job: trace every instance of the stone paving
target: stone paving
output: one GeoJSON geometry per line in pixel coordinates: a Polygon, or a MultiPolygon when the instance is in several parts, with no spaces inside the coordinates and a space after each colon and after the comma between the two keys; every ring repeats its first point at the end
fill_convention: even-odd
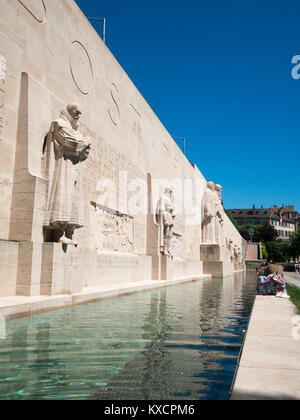
{"type": "Polygon", "coordinates": [[[295,318],[296,313],[295,308],[289,299],[270,296],[257,296],[255,301],[247,334],[243,349],[231,398],[233,400],[300,400],[300,318],[295,318]],[[297,339],[293,338],[293,331],[296,332],[297,339]]]}

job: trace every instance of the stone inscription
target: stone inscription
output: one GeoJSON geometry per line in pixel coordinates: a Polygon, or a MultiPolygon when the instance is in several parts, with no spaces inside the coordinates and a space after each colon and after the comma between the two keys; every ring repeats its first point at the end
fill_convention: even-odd
{"type": "Polygon", "coordinates": [[[79,123],[80,129],[92,144],[92,152],[88,160],[84,163],[85,169],[83,172],[83,183],[86,196],[84,201],[89,202],[93,201],[98,203],[99,193],[97,190],[97,182],[106,179],[110,180],[117,189],[115,198],[118,200],[105,203],[100,203],[110,208],[118,209],[124,213],[128,213],[126,208],[119,209],[118,205],[130,198],[130,194],[128,197],[123,197],[119,195],[120,173],[126,172],[126,185],[130,183],[132,180],[141,179],[145,179],[145,174],[141,170],[131,163],[117,150],[102,138],[83,124],[79,123]]]}
{"type": "Polygon", "coordinates": [[[44,0],[19,0],[19,2],[30,14],[37,22],[42,24],[46,22],[46,8],[44,0]]]}
{"type": "Polygon", "coordinates": [[[117,126],[118,125],[120,124],[120,117],[121,117],[119,105],[118,103],[119,101],[118,99],[119,91],[115,83],[112,83],[111,86],[110,90],[110,94],[112,99],[113,105],[113,107],[108,110],[109,115],[113,124],[117,126]]]}
{"type": "Polygon", "coordinates": [[[70,56],[70,69],[73,80],[78,90],[84,95],[88,95],[92,89],[93,77],[93,68],[91,60],[89,55],[87,51],[83,45],[78,41],[74,41],[72,44],[70,56]]]}
{"type": "Polygon", "coordinates": [[[11,198],[11,186],[12,184],[10,180],[6,177],[0,177],[0,192],[1,190],[0,199],[0,205],[7,205],[11,198]]]}

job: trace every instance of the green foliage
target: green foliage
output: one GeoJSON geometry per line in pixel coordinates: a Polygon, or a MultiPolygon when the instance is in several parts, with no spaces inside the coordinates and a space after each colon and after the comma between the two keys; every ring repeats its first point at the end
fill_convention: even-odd
{"type": "Polygon", "coordinates": [[[269,225],[262,225],[264,226],[260,226],[259,235],[260,240],[258,241],[265,242],[270,242],[274,241],[278,238],[279,234],[278,232],[273,226],[269,225]]]}
{"type": "Polygon", "coordinates": [[[298,314],[300,314],[300,289],[291,285],[287,284],[286,286],[288,295],[289,295],[292,303],[296,306],[298,314]]]}
{"type": "Polygon", "coordinates": [[[269,256],[268,252],[267,251],[266,247],[264,243],[261,243],[262,252],[262,256],[263,260],[268,260],[269,256]]]}
{"type": "Polygon", "coordinates": [[[252,225],[248,224],[249,225],[244,225],[238,226],[238,229],[241,235],[244,239],[248,241],[251,240],[250,234],[249,233],[249,229],[252,228],[253,228],[255,233],[254,232],[253,241],[256,242],[256,235],[257,227],[256,225],[252,225]]]}
{"type": "Polygon", "coordinates": [[[278,232],[277,231],[273,226],[269,225],[252,225],[248,224],[250,225],[245,225],[239,226],[239,231],[243,238],[248,241],[251,239],[249,233],[249,229],[252,228],[254,229],[253,242],[271,242],[275,241],[278,236],[278,232]]]}
{"type": "Polygon", "coordinates": [[[294,262],[300,255],[300,228],[298,228],[298,231],[293,235],[292,236],[290,240],[289,255],[293,258],[294,262]]]}
{"type": "Polygon", "coordinates": [[[289,261],[290,252],[290,248],[289,243],[281,242],[266,242],[265,244],[268,255],[268,259],[269,261],[278,262],[284,262],[289,261]]]}

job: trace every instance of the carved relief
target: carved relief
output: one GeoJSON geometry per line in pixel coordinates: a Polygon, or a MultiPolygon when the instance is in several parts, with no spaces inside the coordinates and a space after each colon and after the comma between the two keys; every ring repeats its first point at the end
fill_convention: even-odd
{"type": "Polygon", "coordinates": [[[173,233],[173,235],[171,245],[171,255],[177,257],[181,257],[183,253],[183,246],[182,235],[175,233],[173,233]]]}
{"type": "Polygon", "coordinates": [[[74,41],[72,44],[70,56],[70,69],[71,73],[74,83],[77,88],[83,95],[87,95],[91,92],[93,80],[93,69],[91,60],[89,55],[87,51],[83,45],[78,41],[74,41]]]}
{"type": "Polygon", "coordinates": [[[113,83],[111,84],[110,93],[113,103],[113,107],[108,110],[108,111],[110,118],[114,125],[116,125],[116,126],[120,124],[120,120],[121,116],[120,110],[118,102],[118,98],[119,92],[117,87],[115,83],[113,83]]]}
{"type": "Polygon", "coordinates": [[[19,0],[19,2],[30,14],[35,20],[41,24],[45,23],[46,21],[46,13],[47,13],[45,4],[44,0],[19,0]]]}
{"type": "Polygon", "coordinates": [[[94,226],[95,248],[101,251],[133,252],[133,223],[134,221],[132,217],[115,211],[95,203],[91,203],[95,208],[95,222],[94,226]]]}

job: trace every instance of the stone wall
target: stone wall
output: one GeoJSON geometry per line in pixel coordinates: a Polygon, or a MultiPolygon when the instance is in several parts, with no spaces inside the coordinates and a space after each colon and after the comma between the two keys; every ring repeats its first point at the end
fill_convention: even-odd
{"type": "MultiPolygon", "coordinates": [[[[135,278],[132,272],[142,273],[136,276],[144,280],[154,277],[155,268],[146,272],[141,268],[146,256],[159,256],[158,230],[153,217],[158,199],[165,187],[171,187],[174,192],[176,218],[174,255],[184,260],[200,261],[201,227],[201,203],[206,181],[198,168],[189,162],[73,0],[2,0],[0,19],[0,236],[2,249],[7,245],[4,255],[13,253],[13,261],[17,261],[17,267],[12,270],[1,264],[2,273],[10,272],[10,280],[1,284],[3,295],[18,294],[34,295],[42,293],[50,294],[78,290],[76,285],[70,286],[66,265],[74,266],[72,258],[78,254],[82,264],[90,263],[91,281],[83,281],[80,287],[101,285],[102,278],[113,277],[104,273],[108,252],[112,253],[112,261],[117,265],[118,254],[126,267],[124,276],[111,269],[123,281],[135,278]],[[62,250],[44,243],[43,226],[48,184],[44,146],[51,124],[71,101],[78,103],[82,112],[79,128],[91,145],[90,156],[79,166],[83,182],[84,227],[75,231],[75,238],[82,250],[62,250]],[[141,264],[136,263],[137,256],[141,256],[141,264]]],[[[241,246],[241,239],[230,222],[226,220],[225,233],[241,246]]]]}

